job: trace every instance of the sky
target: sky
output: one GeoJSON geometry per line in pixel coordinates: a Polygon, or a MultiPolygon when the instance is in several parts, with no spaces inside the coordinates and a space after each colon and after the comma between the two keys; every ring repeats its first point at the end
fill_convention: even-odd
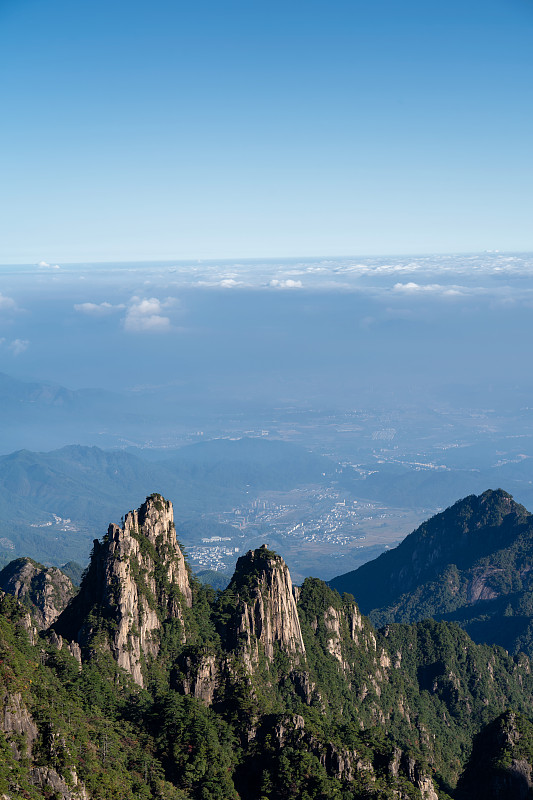
{"type": "Polygon", "coordinates": [[[87,3],[64,0],[0,0],[0,264],[19,264],[204,259],[225,259],[533,250],[531,142],[533,138],[533,3],[529,0],[452,0],[446,3],[343,0],[215,0],[183,1],[97,0],[87,3]]]}
{"type": "Polygon", "coordinates": [[[495,391],[507,407],[531,405],[531,318],[533,306],[533,254],[492,253],[475,255],[317,259],[177,261],[173,262],[12,265],[0,267],[0,372],[26,380],[52,381],[74,390],[90,387],[122,392],[148,391],[157,405],[156,396],[183,400],[181,409],[196,408],[199,398],[214,411],[223,401],[238,408],[246,402],[331,407],[377,406],[401,400],[426,405],[446,396],[458,409],[468,402],[468,392],[475,387],[480,405],[495,402],[495,391]]]}

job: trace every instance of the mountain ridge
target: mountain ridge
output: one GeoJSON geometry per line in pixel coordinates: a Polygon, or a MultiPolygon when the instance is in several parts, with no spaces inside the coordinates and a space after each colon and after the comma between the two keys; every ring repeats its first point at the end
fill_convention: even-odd
{"type": "Polygon", "coordinates": [[[78,591],[54,623],[35,640],[30,613],[11,595],[0,594],[0,754],[0,791],[10,800],[17,800],[21,789],[32,799],[52,793],[62,800],[276,800],[458,800],[477,759],[471,742],[510,707],[526,716],[530,712],[533,689],[533,664],[524,654],[512,657],[499,648],[475,644],[458,625],[430,620],[408,625],[392,624],[378,630],[361,613],[352,596],[340,594],[316,577],[294,588],[283,558],[265,546],[242,555],[227,589],[219,593],[192,578],[175,534],[171,503],[155,492],[136,510],[125,515],[122,526],[110,525],[104,539],[95,541],[91,562],[78,591]]]}
{"type": "Polygon", "coordinates": [[[397,547],[355,571],[330,581],[332,587],[353,593],[363,609],[378,626],[393,622],[414,622],[428,617],[460,623],[477,642],[497,643],[514,653],[520,649],[533,655],[533,516],[507,493],[501,490],[488,490],[479,496],[469,496],[424,523],[397,547]]]}

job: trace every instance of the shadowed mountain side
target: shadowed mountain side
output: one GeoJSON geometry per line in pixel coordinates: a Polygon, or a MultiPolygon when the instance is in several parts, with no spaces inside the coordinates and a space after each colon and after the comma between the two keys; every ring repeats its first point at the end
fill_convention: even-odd
{"type": "Polygon", "coordinates": [[[426,522],[395,549],[353,572],[337,578],[330,583],[339,590],[352,592],[377,626],[393,622],[413,622],[427,618],[455,622],[462,626],[475,641],[500,645],[512,653],[522,651],[533,655],[533,516],[502,490],[489,491],[478,497],[468,497],[426,522]]]}
{"type": "MultiPolygon", "coordinates": [[[[424,523],[398,546],[352,572],[334,578],[329,584],[339,591],[348,591],[355,596],[364,612],[392,605],[407,593],[424,592],[424,586],[431,581],[445,580],[451,598],[457,597],[459,590],[451,578],[442,578],[443,572],[453,564],[460,572],[470,568],[479,560],[519,542],[526,541],[526,551],[533,538],[533,518],[525,508],[514,502],[511,496],[499,489],[495,491],[489,490],[478,496],[470,495],[424,523]]],[[[472,579],[472,585],[468,587],[466,603],[493,596],[485,585],[487,574],[478,579],[472,579]]],[[[442,612],[452,609],[442,608],[442,612]]],[[[458,597],[457,604],[462,605],[458,597]]]]}
{"type": "Polygon", "coordinates": [[[533,796],[533,726],[527,718],[509,710],[483,729],[475,739],[471,758],[457,788],[457,800],[527,800],[533,796]]]}

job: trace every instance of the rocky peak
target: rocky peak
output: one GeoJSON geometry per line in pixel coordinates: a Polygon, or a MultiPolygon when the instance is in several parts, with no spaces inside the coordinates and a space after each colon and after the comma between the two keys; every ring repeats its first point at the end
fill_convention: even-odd
{"type": "Polygon", "coordinates": [[[101,643],[103,632],[106,649],[110,650],[119,666],[128,671],[139,685],[144,686],[143,663],[158,656],[164,621],[176,620],[181,624],[181,638],[185,640],[184,609],[192,605],[192,595],[187,568],[175,534],[172,504],[157,494],[152,494],[139,509],[128,513],[122,527],[112,524],[102,542],[95,541],[90,564],[77,596],[53,626],[58,634],[79,644],[83,650],[93,646],[97,638],[101,643]]]}
{"type": "Polygon", "coordinates": [[[192,593],[188,574],[183,555],[177,541],[173,516],[173,507],[171,502],[166,500],[160,494],[152,494],[138,510],[130,511],[126,516],[122,530],[115,525],[110,526],[108,534],[116,543],[115,549],[121,550],[120,542],[136,539],[139,544],[139,552],[143,549],[148,550],[146,543],[150,544],[157,554],[163,561],[163,568],[167,582],[177,586],[185,599],[188,606],[192,606],[192,593]]]}
{"type": "Polygon", "coordinates": [[[305,651],[291,578],[288,568],[282,558],[263,545],[260,549],[250,551],[238,560],[234,576],[223,597],[227,601],[234,603],[235,612],[228,626],[227,637],[232,646],[243,644],[249,667],[259,658],[258,644],[261,644],[267,660],[272,662],[277,646],[294,661],[305,655],[305,651]]]}
{"type": "Polygon", "coordinates": [[[34,624],[40,629],[46,629],[57,619],[75,593],[74,587],[71,580],[58,567],[46,567],[29,558],[20,558],[11,562],[0,571],[0,586],[5,592],[14,596],[29,610],[34,624]]]}

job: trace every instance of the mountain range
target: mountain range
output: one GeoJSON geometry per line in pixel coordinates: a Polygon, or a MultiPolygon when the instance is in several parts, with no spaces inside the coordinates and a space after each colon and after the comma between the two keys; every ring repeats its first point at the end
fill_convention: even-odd
{"type": "MultiPolygon", "coordinates": [[[[477,644],[455,623],[431,620],[375,627],[360,611],[353,597],[311,577],[295,588],[284,560],[265,545],[242,556],[227,589],[218,593],[194,579],[176,537],[172,503],[155,493],[94,543],[91,559],[77,592],[53,591],[65,579],[27,558],[0,573],[7,592],[0,597],[0,792],[7,799],[53,797],[63,800],[156,800],[364,800],[463,800],[480,797],[507,799],[525,797],[532,791],[533,728],[529,719],[533,694],[532,663],[526,654],[511,655],[495,645],[477,644]],[[36,612],[47,602],[48,619],[36,612]]],[[[439,574],[437,561],[464,553],[460,568],[466,570],[478,545],[487,558],[506,538],[526,542],[529,515],[500,491],[464,500],[418,531],[419,555],[404,562],[406,587],[439,574]]],[[[384,599],[393,601],[401,584],[381,584],[384,599]]]]}
{"type": "Polygon", "coordinates": [[[23,450],[0,457],[0,564],[29,553],[37,560],[58,564],[71,560],[86,564],[93,538],[111,519],[119,520],[124,508],[137,506],[146,494],[146,487],[159,488],[165,495],[175,497],[179,510],[180,537],[194,540],[198,530],[203,536],[220,534],[217,522],[203,520],[203,514],[211,509],[227,510],[244,501],[249,490],[289,489],[307,483],[323,484],[336,471],[334,462],[291,443],[245,438],[235,440],[223,439],[190,445],[156,461],[143,458],[142,451],[105,450],[95,447],[71,445],[44,454],[23,450]]]}

